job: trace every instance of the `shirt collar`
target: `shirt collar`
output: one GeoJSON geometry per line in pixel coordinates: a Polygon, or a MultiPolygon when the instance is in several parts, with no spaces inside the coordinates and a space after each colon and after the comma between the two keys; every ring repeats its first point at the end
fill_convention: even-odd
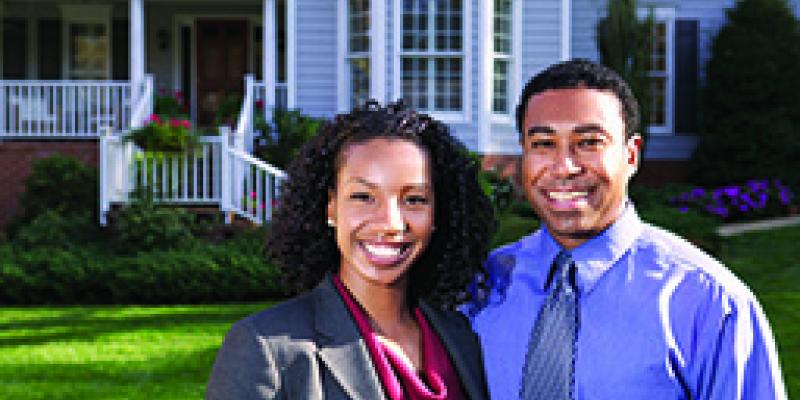
{"type": "MultiPolygon", "coordinates": [[[[570,252],[577,268],[576,283],[580,294],[587,294],[592,290],[598,280],[628,251],[642,231],[643,224],[630,201],[627,201],[624,209],[619,218],[600,234],[590,239],[574,249],[570,252]]],[[[547,292],[546,283],[555,258],[563,249],[554,239],[544,224],[539,232],[524,239],[522,245],[522,250],[528,254],[526,266],[519,269],[520,273],[530,280],[534,287],[547,292]]]]}

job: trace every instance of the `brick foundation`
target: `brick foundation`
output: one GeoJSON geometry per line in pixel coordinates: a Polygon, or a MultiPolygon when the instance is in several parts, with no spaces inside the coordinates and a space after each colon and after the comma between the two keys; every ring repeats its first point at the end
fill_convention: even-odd
{"type": "Polygon", "coordinates": [[[7,225],[21,209],[20,198],[24,191],[25,181],[30,174],[32,161],[45,158],[57,154],[70,155],[89,165],[98,166],[98,142],[94,140],[84,140],[82,141],[0,141],[0,231],[4,230],[7,225]]]}

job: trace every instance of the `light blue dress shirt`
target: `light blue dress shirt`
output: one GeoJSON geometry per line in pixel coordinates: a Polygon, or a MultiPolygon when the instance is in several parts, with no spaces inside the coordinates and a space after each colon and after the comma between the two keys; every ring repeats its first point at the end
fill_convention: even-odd
{"type": "MultiPolygon", "coordinates": [[[[630,204],[618,220],[604,232],[570,251],[578,269],[576,278],[579,294],[579,320],[575,366],[575,399],[723,399],[727,400],[748,399],[769,400],[786,398],[772,334],[764,313],[750,290],[720,263],[679,237],[642,222],[630,204]]],[[[552,263],[561,248],[544,227],[519,241],[495,250],[487,261],[491,286],[487,304],[473,310],[472,323],[482,343],[491,398],[496,400],[517,399],[530,333],[541,306],[546,299],[545,282],[552,263]]]]}

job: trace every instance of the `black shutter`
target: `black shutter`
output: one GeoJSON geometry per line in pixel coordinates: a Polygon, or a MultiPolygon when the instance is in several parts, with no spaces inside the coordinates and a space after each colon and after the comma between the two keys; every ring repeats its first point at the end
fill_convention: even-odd
{"type": "Polygon", "coordinates": [[[26,79],[27,59],[27,25],[25,20],[19,19],[6,19],[2,21],[3,37],[3,49],[2,53],[3,73],[3,79],[26,79]]]}
{"type": "Polygon", "coordinates": [[[130,71],[129,28],[129,24],[128,20],[113,20],[112,25],[112,45],[111,49],[112,53],[112,79],[125,81],[130,79],[130,71]]]}
{"type": "Polygon", "coordinates": [[[675,92],[674,103],[675,119],[674,129],[676,133],[691,134],[697,132],[698,125],[697,121],[699,113],[698,90],[698,25],[696,20],[676,20],[675,25],[675,92]]]}
{"type": "Polygon", "coordinates": [[[39,71],[38,75],[39,79],[57,80],[62,78],[62,26],[60,20],[40,20],[38,24],[38,65],[39,71]]]}

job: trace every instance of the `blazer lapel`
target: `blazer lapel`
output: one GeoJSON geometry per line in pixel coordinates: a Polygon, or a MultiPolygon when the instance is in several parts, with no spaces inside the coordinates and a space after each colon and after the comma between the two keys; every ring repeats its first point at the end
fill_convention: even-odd
{"type": "Polygon", "coordinates": [[[453,363],[457,373],[469,398],[473,400],[488,399],[485,389],[486,386],[482,369],[483,365],[479,343],[474,339],[474,334],[467,324],[455,324],[440,311],[421,300],[419,303],[420,309],[439,336],[447,351],[453,363]]]}
{"type": "Polygon", "coordinates": [[[351,399],[358,400],[364,400],[385,399],[382,386],[364,341],[343,301],[333,285],[328,275],[313,291],[315,302],[315,327],[319,336],[317,353],[334,377],[351,399]]]}

